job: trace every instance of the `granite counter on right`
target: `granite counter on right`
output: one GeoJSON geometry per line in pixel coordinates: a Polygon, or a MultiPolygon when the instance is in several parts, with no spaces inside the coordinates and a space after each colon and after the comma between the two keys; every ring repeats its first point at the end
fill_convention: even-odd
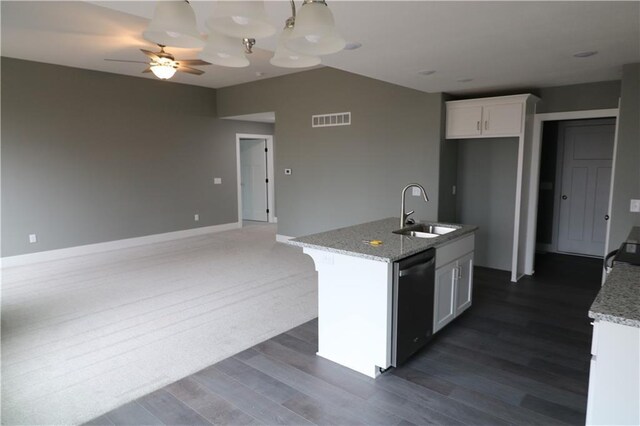
{"type": "MultiPolygon", "coordinates": [[[[612,424],[621,425],[640,425],[640,266],[621,263],[614,266],[589,310],[589,317],[593,318],[593,330],[587,413],[586,423],[590,425],[612,424]]],[[[628,237],[627,242],[640,244],[640,227],[634,227],[628,237]]]]}

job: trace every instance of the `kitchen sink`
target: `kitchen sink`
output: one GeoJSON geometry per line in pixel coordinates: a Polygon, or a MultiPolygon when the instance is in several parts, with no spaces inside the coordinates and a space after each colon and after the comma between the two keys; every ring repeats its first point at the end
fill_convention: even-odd
{"type": "Polygon", "coordinates": [[[435,238],[448,233],[456,230],[457,228],[448,226],[440,225],[428,224],[418,223],[420,224],[411,225],[401,229],[392,232],[400,235],[411,236],[421,238],[435,238]]]}

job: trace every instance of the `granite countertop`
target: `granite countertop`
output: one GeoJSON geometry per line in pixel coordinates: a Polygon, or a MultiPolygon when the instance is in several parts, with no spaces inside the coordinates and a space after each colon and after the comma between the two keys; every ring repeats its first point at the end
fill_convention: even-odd
{"type": "Polygon", "coordinates": [[[429,222],[429,224],[434,224],[454,227],[457,230],[435,238],[422,238],[399,235],[391,232],[400,228],[398,218],[388,218],[380,220],[297,238],[288,241],[288,244],[303,247],[311,248],[379,261],[388,262],[393,262],[433,247],[439,247],[453,240],[477,230],[476,226],[429,222]],[[381,240],[382,244],[378,246],[372,246],[364,241],[381,240]]]}
{"type": "MultiPolygon", "coordinates": [[[[589,317],[598,320],[611,322],[634,327],[640,327],[640,266],[617,263],[612,270],[589,310],[589,317]]],[[[628,237],[626,242],[640,242],[640,227],[634,227],[628,237]]]]}

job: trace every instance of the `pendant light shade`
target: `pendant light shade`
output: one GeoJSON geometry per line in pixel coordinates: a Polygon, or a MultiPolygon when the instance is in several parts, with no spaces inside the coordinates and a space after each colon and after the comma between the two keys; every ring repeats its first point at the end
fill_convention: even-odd
{"type": "Polygon", "coordinates": [[[312,0],[305,0],[295,20],[295,26],[290,38],[286,41],[286,46],[293,51],[312,56],[332,54],[342,50],[345,46],[346,42],[338,33],[335,27],[334,19],[332,13],[324,1],[312,0]]]}
{"type": "Polygon", "coordinates": [[[220,33],[231,37],[242,38],[253,38],[255,39],[268,37],[272,35],[276,32],[275,26],[270,23],[266,13],[263,1],[249,1],[219,0],[216,4],[213,15],[205,22],[210,29],[214,29],[220,33]]]}
{"type": "Polygon", "coordinates": [[[204,48],[199,55],[201,59],[213,64],[229,67],[239,68],[248,66],[251,62],[245,57],[244,48],[240,40],[216,33],[212,31],[209,35],[209,38],[204,48]]]}
{"type": "Polygon", "coordinates": [[[143,34],[145,39],[157,44],[168,46],[191,48],[201,48],[204,44],[204,40],[197,29],[195,14],[190,4],[183,0],[175,1],[158,1],[155,9],[154,16],[146,31],[143,34]]]}
{"type": "Polygon", "coordinates": [[[160,58],[157,62],[152,64],[150,68],[153,74],[158,78],[164,80],[170,79],[176,73],[177,69],[175,62],[167,58],[160,58]]]}
{"type": "Polygon", "coordinates": [[[280,36],[274,56],[270,59],[270,63],[275,66],[287,68],[302,68],[315,66],[321,63],[320,57],[305,55],[292,51],[286,47],[286,41],[289,40],[293,31],[292,27],[285,28],[280,36]]]}

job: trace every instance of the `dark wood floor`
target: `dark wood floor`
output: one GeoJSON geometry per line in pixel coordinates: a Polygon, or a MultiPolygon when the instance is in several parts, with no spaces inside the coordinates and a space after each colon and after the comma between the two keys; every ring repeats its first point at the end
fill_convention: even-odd
{"type": "Polygon", "coordinates": [[[585,424],[591,333],[587,311],[599,288],[601,261],[555,254],[538,256],[536,278],[525,278],[516,285],[509,283],[507,273],[481,268],[475,270],[473,306],[436,336],[431,344],[401,368],[393,369],[374,380],[315,356],[317,348],[317,320],[311,321],[97,418],[87,424],[189,424],[289,424],[293,425],[316,424],[338,425],[367,424],[389,425],[458,424],[489,425],[516,424],[585,424]]]}

